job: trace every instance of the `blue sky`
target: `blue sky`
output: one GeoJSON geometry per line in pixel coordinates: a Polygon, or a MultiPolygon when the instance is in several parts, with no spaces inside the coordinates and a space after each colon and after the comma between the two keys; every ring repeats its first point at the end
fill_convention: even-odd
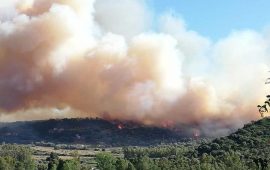
{"type": "Polygon", "coordinates": [[[259,31],[270,25],[270,0],[222,0],[224,1],[216,0],[147,0],[148,6],[155,14],[155,16],[160,15],[167,11],[171,11],[184,19],[188,26],[188,28],[196,31],[201,34],[214,40],[227,36],[231,31],[236,30],[251,29],[259,31]]]}

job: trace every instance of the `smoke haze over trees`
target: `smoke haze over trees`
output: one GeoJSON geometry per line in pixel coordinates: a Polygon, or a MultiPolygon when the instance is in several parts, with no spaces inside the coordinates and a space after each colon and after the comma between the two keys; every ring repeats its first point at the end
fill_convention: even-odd
{"type": "Polygon", "coordinates": [[[151,29],[149,23],[154,22],[149,9],[142,0],[124,1],[120,3],[113,0],[21,0],[4,0],[0,7],[0,121],[44,119],[62,117],[102,117],[110,119],[135,120],[147,124],[180,123],[201,124],[206,129],[214,129],[226,130],[232,127],[239,127],[245,122],[259,118],[254,103],[260,103],[267,90],[262,84],[269,69],[269,36],[269,32],[258,32],[251,30],[239,30],[218,41],[213,41],[188,28],[184,20],[176,17],[169,13],[165,13],[156,19],[158,24],[156,31],[151,29]]]}

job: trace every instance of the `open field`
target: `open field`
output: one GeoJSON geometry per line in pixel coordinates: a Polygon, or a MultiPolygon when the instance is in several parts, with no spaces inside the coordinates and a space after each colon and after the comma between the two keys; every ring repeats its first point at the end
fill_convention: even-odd
{"type": "Polygon", "coordinates": [[[34,154],[36,158],[40,159],[44,159],[52,152],[54,152],[58,154],[61,158],[66,159],[67,159],[73,156],[74,155],[74,151],[76,151],[78,155],[82,158],[91,158],[95,157],[95,155],[101,152],[108,152],[111,153],[116,156],[121,157],[124,155],[120,152],[122,152],[122,148],[118,147],[109,148],[105,148],[105,151],[101,151],[103,150],[100,148],[93,148],[81,150],[63,149],[56,149],[53,147],[35,146],[30,147],[34,150],[34,154]]]}
{"type": "Polygon", "coordinates": [[[124,157],[121,147],[100,148],[90,147],[85,147],[85,144],[80,146],[85,148],[81,149],[71,149],[66,149],[62,148],[58,149],[57,147],[43,146],[30,145],[30,147],[33,151],[33,157],[36,161],[41,162],[46,162],[46,158],[48,158],[52,152],[57,154],[58,155],[60,159],[65,160],[71,159],[75,156],[79,156],[82,163],[86,163],[91,165],[95,168],[96,164],[95,158],[98,153],[109,153],[116,157],[124,157]]]}

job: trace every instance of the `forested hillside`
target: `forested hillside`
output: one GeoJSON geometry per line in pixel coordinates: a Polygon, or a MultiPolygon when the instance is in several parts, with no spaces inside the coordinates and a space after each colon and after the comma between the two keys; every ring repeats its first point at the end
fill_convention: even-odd
{"type": "Polygon", "coordinates": [[[191,126],[180,126],[179,129],[174,129],[152,126],[148,126],[138,123],[125,121],[116,121],[118,120],[111,121],[97,118],[95,119],[85,118],[81,119],[77,118],[78,119],[55,119],[39,121],[4,123],[0,124],[0,142],[13,143],[19,143],[24,144],[43,141],[53,143],[63,143],[70,144],[74,143],[109,146],[130,146],[128,145],[145,146],[154,145],[164,143],[172,143],[182,141],[192,137],[191,126]]]}
{"type": "MultiPolygon", "coordinates": [[[[185,170],[190,169],[217,170],[224,169],[228,170],[265,169],[270,169],[270,118],[264,118],[264,119],[254,122],[248,124],[234,133],[226,137],[221,137],[210,142],[202,141],[200,145],[187,143],[180,145],[173,145],[144,148],[136,148],[132,147],[124,149],[125,159],[133,164],[136,169],[160,169],[164,170],[166,169],[185,170]]],[[[100,163],[104,166],[105,163],[103,159],[100,163]]]]}

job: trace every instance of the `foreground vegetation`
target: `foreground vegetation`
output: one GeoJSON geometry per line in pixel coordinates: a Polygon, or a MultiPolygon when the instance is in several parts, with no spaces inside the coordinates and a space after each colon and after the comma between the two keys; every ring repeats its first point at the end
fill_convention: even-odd
{"type": "MultiPolygon", "coordinates": [[[[270,118],[263,119],[246,125],[241,129],[227,137],[223,137],[210,141],[205,140],[166,145],[162,145],[149,147],[125,147],[121,149],[107,150],[109,149],[94,149],[93,155],[88,157],[82,155],[80,151],[77,151],[69,153],[70,158],[66,158],[58,152],[56,147],[55,153],[48,154],[45,159],[37,159],[32,156],[38,153],[29,146],[7,145],[1,145],[0,152],[0,170],[73,170],[86,170],[94,168],[102,170],[175,170],[227,170],[244,170],[249,169],[254,170],[259,169],[266,170],[270,170],[270,118]]],[[[88,148],[83,148],[87,150],[88,148]]]]}

